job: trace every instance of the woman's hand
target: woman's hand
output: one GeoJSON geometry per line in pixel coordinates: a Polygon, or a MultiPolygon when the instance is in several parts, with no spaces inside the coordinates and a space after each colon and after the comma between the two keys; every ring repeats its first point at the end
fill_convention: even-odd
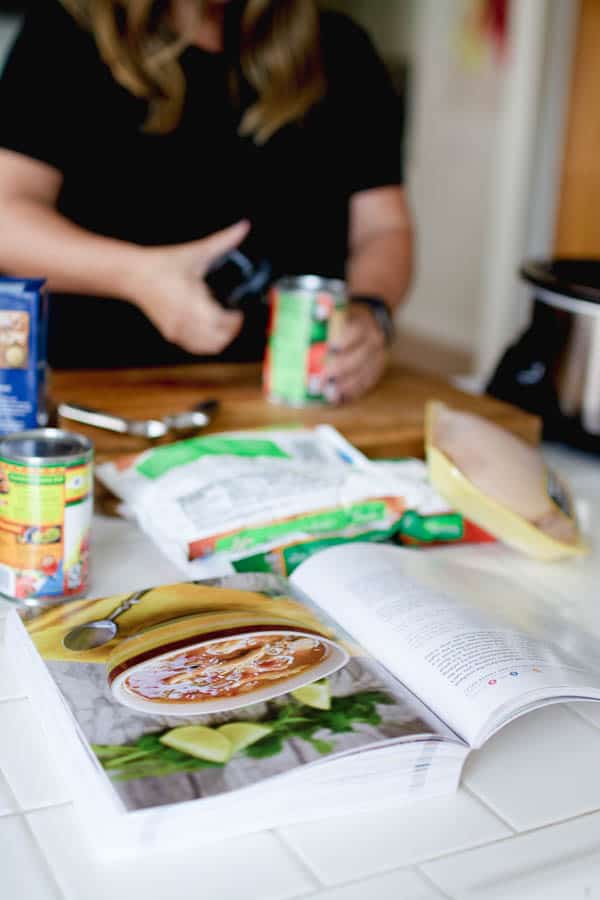
{"type": "Polygon", "coordinates": [[[194,354],[218,354],[231,343],[241,328],[243,317],[240,312],[225,310],[213,297],[202,279],[214,261],[237,246],[244,238],[250,228],[248,222],[240,222],[232,226],[200,240],[174,246],[141,248],[135,272],[128,290],[128,298],[154,323],[165,339],[194,354]]]}
{"type": "Polygon", "coordinates": [[[375,385],[383,373],[387,362],[387,354],[384,334],[369,309],[362,304],[350,305],[345,323],[339,338],[331,348],[325,375],[324,394],[330,402],[339,403],[354,399],[362,395],[375,385]]]}

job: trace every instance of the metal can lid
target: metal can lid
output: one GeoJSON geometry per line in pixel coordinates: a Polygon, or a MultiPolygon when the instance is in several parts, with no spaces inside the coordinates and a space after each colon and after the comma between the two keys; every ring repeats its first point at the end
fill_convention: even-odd
{"type": "Polygon", "coordinates": [[[60,463],[72,458],[81,457],[91,459],[93,452],[93,444],[89,439],[81,435],[61,429],[49,428],[40,428],[9,434],[0,439],[0,457],[6,458],[39,465],[60,463]]]}
{"type": "Polygon", "coordinates": [[[297,276],[284,276],[276,282],[275,287],[282,290],[289,291],[327,292],[341,296],[346,296],[346,284],[342,279],[327,278],[316,275],[301,275],[297,276]]]}

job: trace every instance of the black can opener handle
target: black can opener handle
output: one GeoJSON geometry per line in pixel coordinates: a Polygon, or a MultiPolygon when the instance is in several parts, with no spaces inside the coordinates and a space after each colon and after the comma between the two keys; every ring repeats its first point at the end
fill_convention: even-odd
{"type": "Polygon", "coordinates": [[[226,308],[235,310],[241,308],[253,299],[262,298],[268,285],[271,275],[271,265],[266,259],[255,264],[238,249],[229,252],[215,261],[206,274],[204,279],[212,294],[219,303],[226,308]]]}

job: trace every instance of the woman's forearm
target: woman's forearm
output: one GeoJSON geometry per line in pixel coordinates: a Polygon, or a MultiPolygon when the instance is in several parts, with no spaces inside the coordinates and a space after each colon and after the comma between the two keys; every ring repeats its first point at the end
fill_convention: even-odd
{"type": "Polygon", "coordinates": [[[412,277],[412,237],[410,227],[401,227],[383,229],[366,236],[353,248],[347,263],[347,278],[350,295],[374,295],[383,298],[393,310],[402,303],[406,295],[412,277]]]}
{"type": "Polygon", "coordinates": [[[96,235],[76,225],[56,211],[54,204],[60,185],[60,176],[44,165],[0,151],[0,271],[22,277],[45,277],[51,291],[121,299],[131,302],[139,308],[167,340],[194,354],[219,354],[235,337],[243,322],[241,313],[224,309],[211,295],[203,279],[213,262],[238,245],[248,233],[248,223],[243,221],[198,240],[176,245],[147,247],[96,235]],[[15,192],[12,175],[21,173],[21,182],[15,192]]]}
{"type": "Polygon", "coordinates": [[[413,235],[411,217],[404,189],[400,186],[391,185],[360,192],[350,198],[349,253],[346,275],[351,294],[374,295],[383,298],[393,310],[397,308],[405,297],[412,276],[413,235]]]}
{"type": "Polygon", "coordinates": [[[45,277],[50,290],[133,300],[135,278],[143,248],[137,245],[93,234],[71,222],[53,208],[34,199],[20,198],[2,204],[0,216],[0,270],[8,274],[25,277],[45,277]]]}

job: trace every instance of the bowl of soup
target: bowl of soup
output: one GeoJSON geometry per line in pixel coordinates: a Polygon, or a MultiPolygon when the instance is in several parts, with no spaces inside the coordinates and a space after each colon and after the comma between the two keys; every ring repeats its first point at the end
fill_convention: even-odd
{"type": "Polygon", "coordinates": [[[117,647],[107,663],[107,675],[112,694],[119,702],[140,712],[166,716],[209,714],[227,711],[274,698],[331,674],[345,664],[349,657],[344,648],[331,637],[281,616],[260,616],[228,610],[222,613],[202,614],[154,627],[117,647]]]}

